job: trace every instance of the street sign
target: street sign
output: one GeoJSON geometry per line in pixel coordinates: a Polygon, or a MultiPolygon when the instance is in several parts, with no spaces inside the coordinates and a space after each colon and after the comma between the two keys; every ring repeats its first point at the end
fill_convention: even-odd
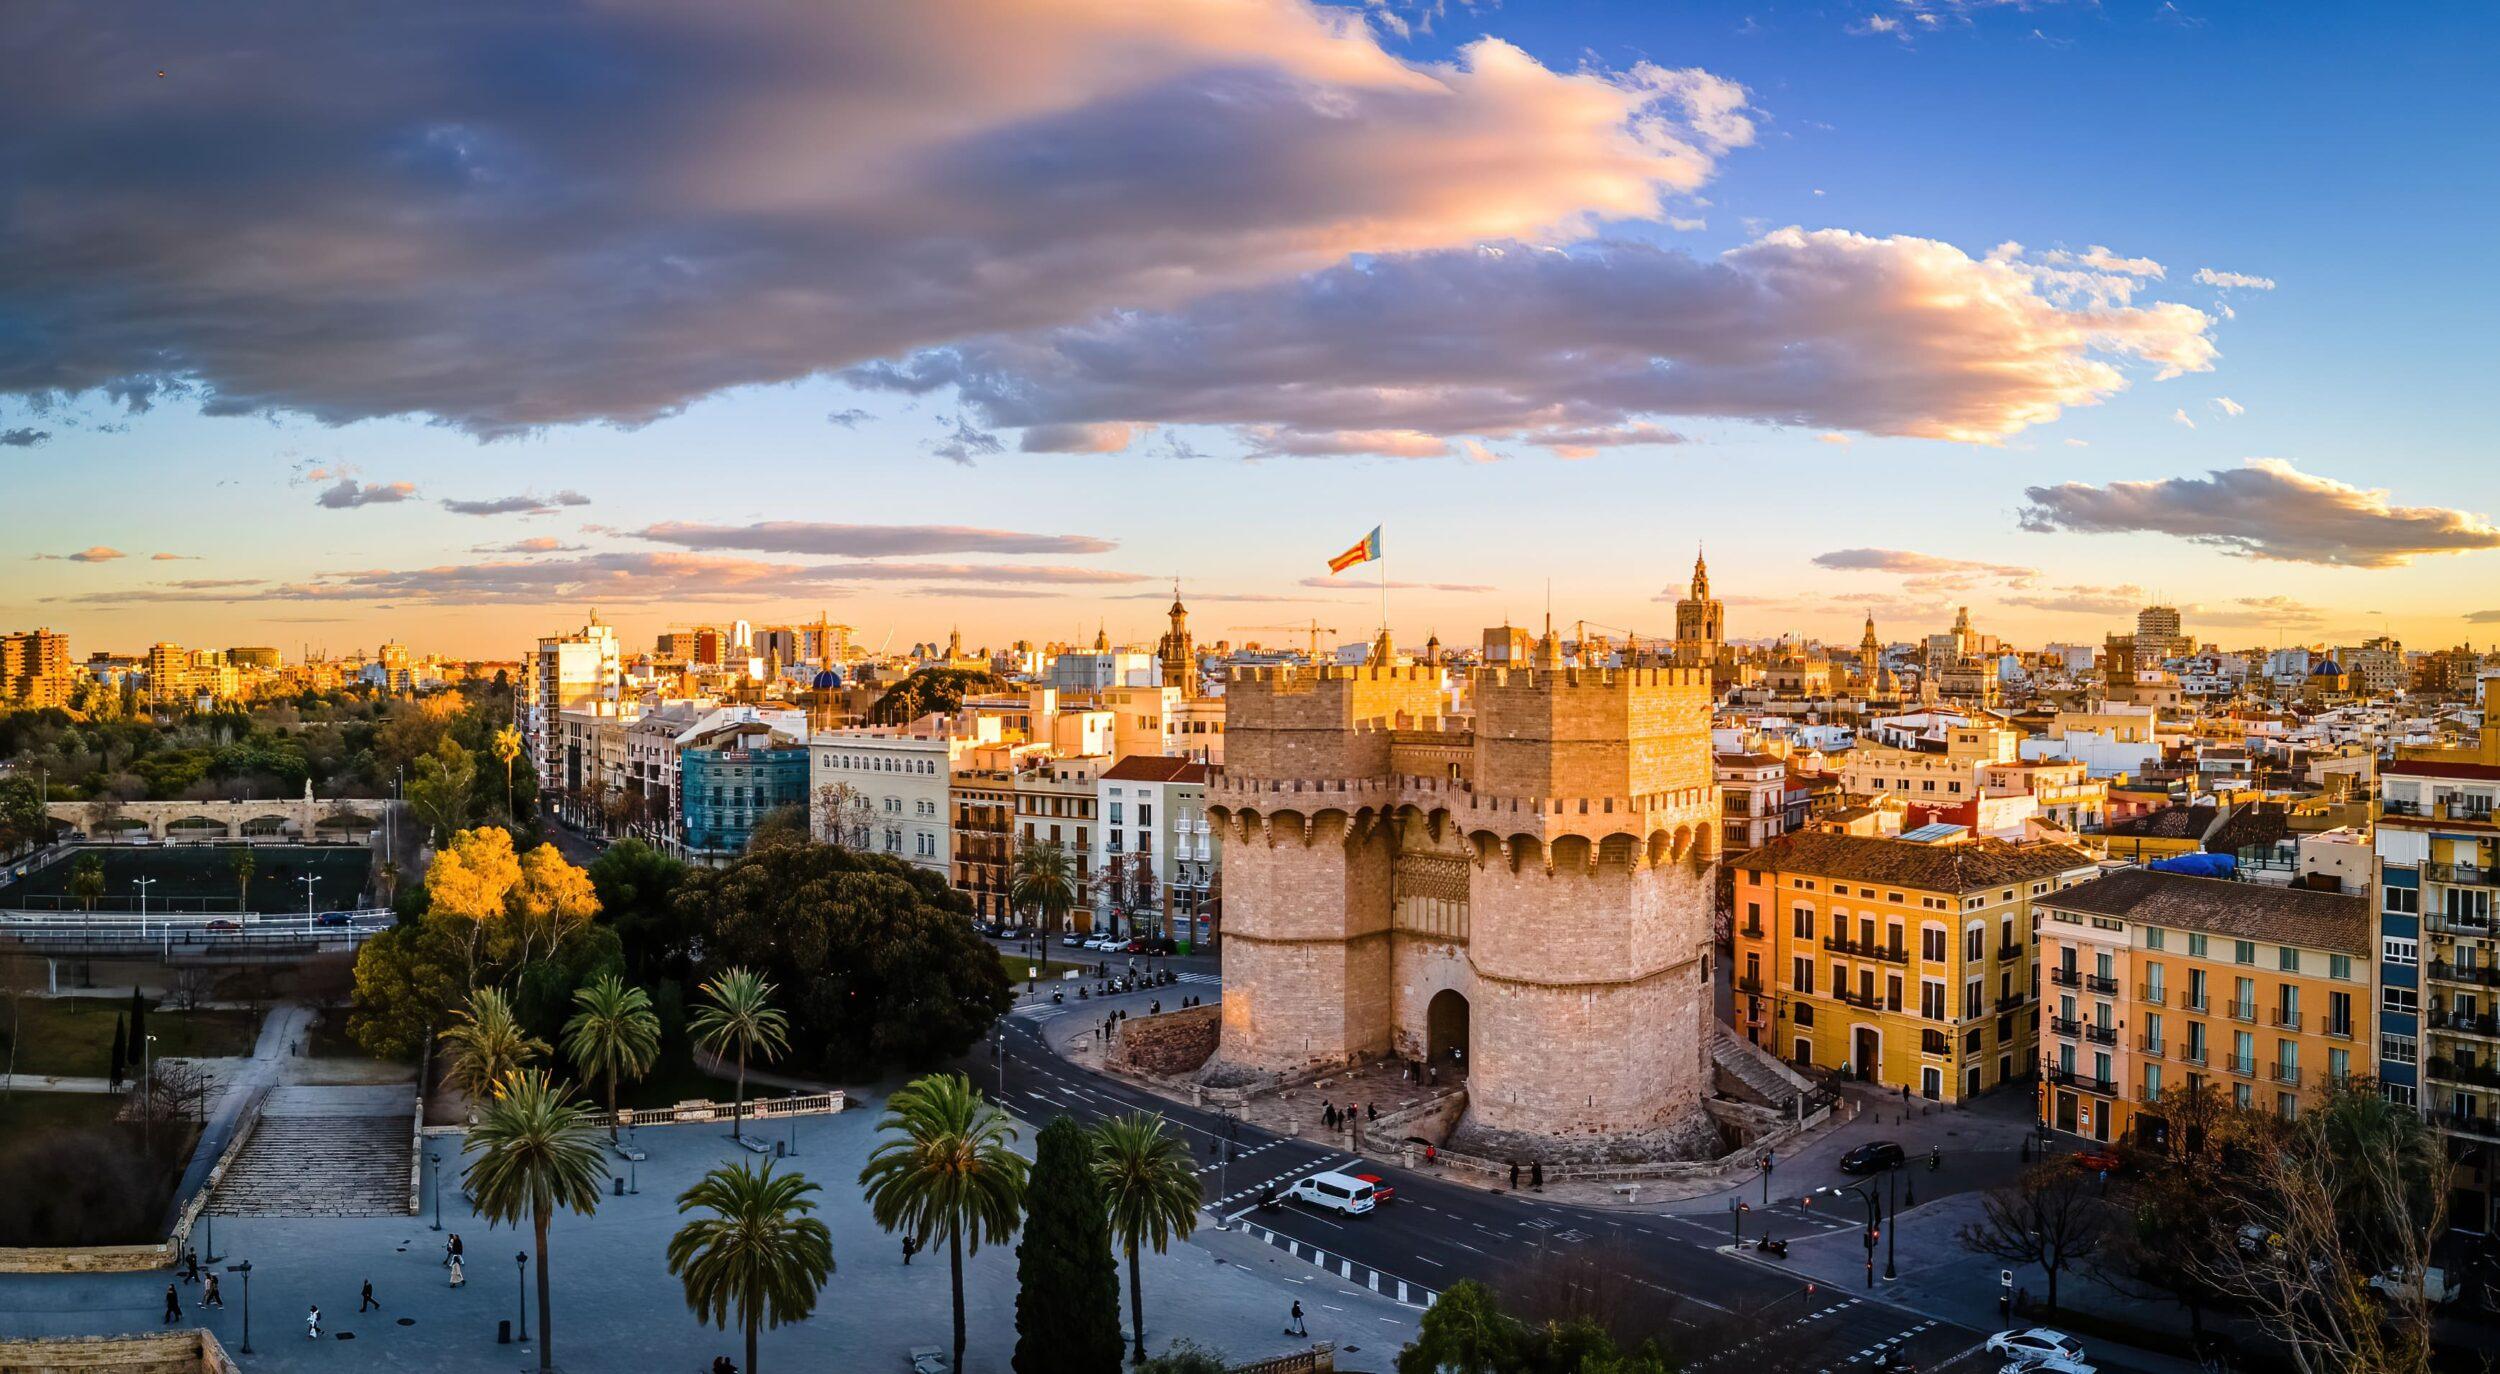
{"type": "Polygon", "coordinates": [[[2013,1277],[2010,1269],[2000,1270],[2000,1283],[2001,1287],[2010,1289],[2013,1285],[2013,1277]]]}

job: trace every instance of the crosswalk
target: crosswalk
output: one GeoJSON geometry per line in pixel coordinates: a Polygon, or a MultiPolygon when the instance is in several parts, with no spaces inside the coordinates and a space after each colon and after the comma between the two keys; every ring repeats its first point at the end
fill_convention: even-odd
{"type": "Polygon", "coordinates": [[[1244,1234],[1314,1265],[1325,1272],[1409,1307],[1428,1308],[1438,1299],[1438,1292],[1353,1260],[1331,1254],[1314,1245],[1260,1226],[1244,1225],[1241,1229],[1244,1234]]]}
{"type": "MultiPolygon", "coordinates": [[[[1359,1157],[1348,1155],[1322,1158],[1295,1167],[1202,1204],[1202,1209],[1221,1216],[1236,1205],[1248,1200],[1252,1202],[1276,1192],[1293,1181],[1310,1174],[1334,1169],[1359,1162],[1359,1157]]],[[[1271,1145],[1287,1142],[1275,1141],[1271,1145]]]]}

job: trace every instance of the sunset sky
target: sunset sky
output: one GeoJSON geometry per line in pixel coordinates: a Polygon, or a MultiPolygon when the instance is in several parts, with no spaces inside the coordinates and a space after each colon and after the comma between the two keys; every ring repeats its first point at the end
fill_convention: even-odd
{"type": "Polygon", "coordinates": [[[0,627],[65,629],[75,650],[265,643],[508,656],[597,608],[639,648],[671,621],[834,617],[880,639],[1151,636],[1178,575],[1203,639],[1313,618],[1360,639],[1379,617],[1375,567],[1327,579],[1324,560],[1381,524],[1399,637],[1556,615],[1660,635],[1702,543],[1734,637],[1929,633],[1966,602],[1978,627],[2024,643],[2096,639],[2154,598],[2184,606],[2190,632],[2245,646],[2395,633],[2417,648],[2500,637],[2500,484],[2488,413],[2500,149],[2488,81],[2500,16],[2492,7],[1946,0],[1312,5],[1296,0],[920,0],[916,3],[248,4],[22,2],[0,10],[0,328],[0,627]]]}

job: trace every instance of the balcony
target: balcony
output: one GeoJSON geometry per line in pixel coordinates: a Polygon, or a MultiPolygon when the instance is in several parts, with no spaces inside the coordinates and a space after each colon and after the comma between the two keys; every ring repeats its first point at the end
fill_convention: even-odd
{"type": "Polygon", "coordinates": [[[2203,1013],[2209,1011],[2210,1005],[2207,995],[2200,992],[2191,992],[2184,997],[2181,1003],[2182,1009],[2190,1012],[2203,1013]]]}
{"type": "Polygon", "coordinates": [[[2147,1087],[2139,1089],[2136,1095],[2138,1102],[2147,1105],[2157,1105],[2161,1098],[2163,1090],[2155,1087],[2147,1087]]]}
{"type": "MultiPolygon", "coordinates": [[[[2427,861],[2421,864],[2421,874],[2427,880],[2455,886],[2500,888],[2500,869],[2478,865],[2427,861]]],[[[2482,819],[2489,820],[2489,813],[2484,813],[2482,819]]]]}
{"type": "Polygon", "coordinates": [[[2434,960],[2423,966],[2427,976],[2435,981],[2473,984],[2483,986],[2500,986],[2500,966],[2461,966],[2442,960],[2434,960]]]}
{"type": "Polygon", "coordinates": [[[2166,1042],[2161,1038],[2137,1037],[2136,1046],[2139,1053],[2156,1058],[2165,1057],[2166,1042]]]}
{"type": "Polygon", "coordinates": [[[2435,935],[2458,936],[2473,938],[2484,938],[2492,936],[2497,928],[2488,912],[2454,911],[2443,908],[2436,908],[2422,913],[2421,918],[2425,929],[2435,935]]]}
{"type": "Polygon", "coordinates": [[[2000,946],[1996,952],[1996,957],[2001,961],[2016,960],[2022,958],[2027,952],[2026,947],[2020,944],[2006,944],[2000,946]]]}
{"type": "Polygon", "coordinates": [[[2016,993],[1998,999],[1994,1005],[1994,1012],[2001,1015],[2012,1012],[2024,1006],[2029,999],[2026,993],[2016,993]]]}
{"type": "Polygon", "coordinates": [[[2088,1041],[2105,1045],[2116,1045],[2119,1040],[2118,1032],[2114,1026],[2094,1024],[2087,1024],[2084,1028],[2084,1035],[2088,1041]]]}
{"type": "Polygon", "coordinates": [[[2348,1041],[2352,1040],[2355,1034],[2353,1024],[2348,1020],[2340,1022],[2330,1020],[2321,1024],[2321,1033],[2330,1038],[2348,1041]]]}
{"type": "Polygon", "coordinates": [[[2115,1095],[2115,1085],[2112,1080],[2094,1077],[2076,1070],[2053,1065],[2044,1070],[2050,1083],[2076,1088],[2104,1096],[2115,1095]]]}
{"type": "Polygon", "coordinates": [[[2150,1006],[2159,1007],[2168,1005],[2168,995],[2166,987],[2146,984],[2140,984],[2137,989],[2136,998],[2137,1002],[2150,1006]]]}
{"type": "Polygon", "coordinates": [[[2417,817],[2424,815],[2425,811],[2421,802],[2414,800],[2404,800],[2389,798],[2381,801],[2380,810],[2383,815],[2417,817]]]}
{"type": "Polygon", "coordinates": [[[2232,1020],[2253,1023],[2257,1020],[2257,1009],[2254,1002],[2234,1001],[2226,1003],[2226,1013],[2232,1020]]]}
{"type": "Polygon", "coordinates": [[[1758,939],[1763,937],[1764,931],[1759,924],[1749,924],[1741,929],[1738,933],[1745,938],[1758,939]]]}
{"type": "MultiPolygon", "coordinates": [[[[1871,1010],[1887,1010],[1886,999],[1882,993],[1853,991],[1844,987],[1834,989],[1834,997],[1845,1004],[1871,1010]]],[[[1895,1006],[1889,1010],[1899,1010],[1895,1006]]]]}
{"type": "Polygon", "coordinates": [[[2253,1056],[2225,1056],[2222,1065],[2224,1070],[2235,1075],[2253,1078],[2256,1074],[2256,1063],[2253,1056]]]}
{"type": "Polygon", "coordinates": [[[2436,1127],[2452,1132],[2477,1136],[2489,1140],[2500,1141],[2500,1114],[2488,1113],[2471,1113],[2453,1109],[2432,1114],[2429,1119],[2436,1127]]]}
{"type": "Polygon", "coordinates": [[[1740,977],[1736,980],[1735,987],[1739,991],[1751,994],[1760,994],[1763,990],[1763,980],[1757,976],[1748,975],[1740,977]]]}
{"type": "Polygon", "coordinates": [[[2081,1022],[2077,1019],[2053,1016],[2048,1019],[2049,1028],[2052,1034],[2070,1037],[2078,1035],[2081,1029],[2081,1022]]]}
{"type": "Polygon", "coordinates": [[[1908,953],[1904,946],[1855,941],[1839,934],[1824,938],[1822,945],[1828,951],[1846,956],[1895,963],[1907,963],[1908,953]]]}
{"type": "Polygon", "coordinates": [[[2119,989],[2118,980],[2113,977],[2094,974],[2084,976],[2084,986],[2091,992],[2104,995],[2115,995],[2119,989]]]}
{"type": "Polygon", "coordinates": [[[2481,1062],[2456,1060],[2444,1055],[2431,1055],[2423,1064],[2429,1077],[2444,1081],[2486,1087],[2500,1087],[2500,1067],[2481,1062]]]}
{"type": "Polygon", "coordinates": [[[2082,975],[2078,969],[2062,967],[2053,967],[2048,972],[2049,981],[2057,985],[2067,987],[2079,987],[2082,983],[2082,975]]]}
{"type": "MultiPolygon", "coordinates": [[[[2434,1029],[2444,1030],[2457,1034],[2500,1038],[2500,1017],[2491,1014],[2471,1015],[2435,1008],[2423,1014],[2427,1025],[2434,1029]]],[[[2344,1033],[2349,1039],[2349,1028],[2344,1033]]],[[[2331,1028],[2328,1034],[2336,1034],[2331,1028]]]]}
{"type": "Polygon", "coordinates": [[[2271,1011],[2268,1018],[2269,1025],[2275,1028],[2298,1032],[2305,1028],[2305,1015],[2299,1011],[2278,1007],[2271,1011]]]}
{"type": "Polygon", "coordinates": [[[2290,1086],[2298,1086],[2301,1081],[2301,1070],[2295,1065],[2277,1063],[2270,1066],[2270,1076],[2273,1082],[2290,1086]]]}
{"type": "Polygon", "coordinates": [[[2181,1062],[2202,1067],[2209,1063],[2209,1050],[2207,1046],[2191,1044],[2178,1053],[2177,1057],[2181,1062]]]}

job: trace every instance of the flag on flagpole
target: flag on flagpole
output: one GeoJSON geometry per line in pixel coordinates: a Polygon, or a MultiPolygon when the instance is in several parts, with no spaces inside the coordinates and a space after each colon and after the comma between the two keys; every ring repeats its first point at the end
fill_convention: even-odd
{"type": "Polygon", "coordinates": [[[1365,562],[1376,560],[1382,557],[1382,540],[1380,527],[1375,526],[1360,542],[1328,561],[1328,568],[1332,575],[1365,562]]]}

